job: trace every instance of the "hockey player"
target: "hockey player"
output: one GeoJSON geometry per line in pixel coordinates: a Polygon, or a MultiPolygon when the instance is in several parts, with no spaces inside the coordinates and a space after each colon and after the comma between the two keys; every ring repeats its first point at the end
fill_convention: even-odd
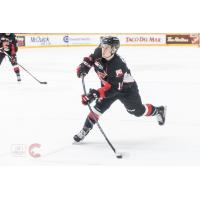
{"type": "Polygon", "coordinates": [[[77,71],[77,75],[79,78],[86,75],[92,67],[93,67],[99,78],[101,82],[101,87],[98,89],[91,89],[87,95],[82,95],[82,103],[85,105],[89,104],[96,100],[95,107],[94,105],[93,113],[89,113],[82,129],[79,133],[74,136],[74,140],[78,142],[84,139],[84,138],[89,132],[93,127],[96,122],[99,118],[116,100],[120,100],[125,107],[127,112],[137,117],[144,116],[156,116],[159,125],[164,125],[165,121],[165,117],[166,109],[164,106],[156,107],[151,104],[142,104],[141,98],[138,89],[137,83],[133,78],[129,69],[124,61],[117,53],[120,46],[120,40],[116,37],[109,36],[102,38],[101,43],[89,57],[85,57],[82,63],[78,66],[77,71]]]}
{"type": "Polygon", "coordinates": [[[3,54],[4,51],[10,56],[9,59],[13,67],[14,71],[15,72],[17,77],[17,81],[21,81],[20,72],[19,66],[18,66],[17,62],[16,53],[18,49],[16,37],[14,33],[0,33],[0,66],[2,62],[5,56],[6,56],[4,52],[3,54]]]}

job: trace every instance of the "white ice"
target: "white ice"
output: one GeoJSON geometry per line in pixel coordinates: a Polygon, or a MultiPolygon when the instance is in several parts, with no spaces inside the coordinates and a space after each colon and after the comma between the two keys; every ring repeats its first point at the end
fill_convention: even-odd
{"type": "MultiPolygon", "coordinates": [[[[15,74],[7,58],[0,67],[0,165],[100,165],[200,165],[200,122],[199,118],[200,108],[199,104],[200,100],[200,49],[196,47],[121,47],[119,53],[126,61],[138,84],[143,103],[151,103],[155,105],[166,105],[168,109],[166,123],[163,127],[158,125],[155,117],[143,117],[137,118],[127,113],[123,105],[119,102],[115,102],[110,109],[103,115],[99,121],[107,136],[117,150],[124,153],[124,159],[117,159],[96,125],[83,142],[77,145],[73,144],[73,136],[80,131],[89,111],[87,107],[82,105],[80,96],[83,92],[81,80],[76,77],[76,68],[83,58],[93,52],[94,47],[77,47],[75,48],[48,48],[20,49],[18,53],[18,62],[28,70],[41,81],[47,81],[48,85],[42,85],[38,83],[24,71],[21,70],[22,83],[17,83],[15,74]],[[29,146],[34,143],[38,143],[42,146],[33,150],[41,155],[39,158],[33,158],[28,151],[29,146]],[[22,156],[16,153],[22,150],[22,156]]],[[[91,71],[85,80],[87,88],[99,88],[99,81],[95,73],[91,71]]]]}

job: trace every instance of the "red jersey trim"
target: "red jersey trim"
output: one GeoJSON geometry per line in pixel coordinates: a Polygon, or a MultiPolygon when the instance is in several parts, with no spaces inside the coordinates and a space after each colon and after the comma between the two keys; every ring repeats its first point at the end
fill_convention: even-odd
{"type": "Polygon", "coordinates": [[[104,86],[98,89],[97,91],[99,92],[100,98],[101,99],[105,98],[105,92],[109,90],[111,88],[111,84],[107,82],[104,82],[104,86]]]}

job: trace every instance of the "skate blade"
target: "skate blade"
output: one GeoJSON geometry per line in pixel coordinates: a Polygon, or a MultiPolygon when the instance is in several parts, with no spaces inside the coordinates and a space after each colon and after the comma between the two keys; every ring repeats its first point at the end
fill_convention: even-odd
{"type": "Polygon", "coordinates": [[[73,140],[72,145],[81,145],[83,143],[80,141],[78,142],[74,141],[73,140]]]}

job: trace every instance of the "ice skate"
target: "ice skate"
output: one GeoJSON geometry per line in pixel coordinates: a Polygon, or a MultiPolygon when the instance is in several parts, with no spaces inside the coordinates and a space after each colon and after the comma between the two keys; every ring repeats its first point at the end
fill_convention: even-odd
{"type": "Polygon", "coordinates": [[[82,129],[79,133],[74,136],[73,139],[77,142],[78,142],[82,141],[89,132],[89,130],[86,130],[82,129]]]}
{"type": "Polygon", "coordinates": [[[156,114],[157,120],[159,125],[164,125],[165,123],[166,111],[166,107],[162,106],[158,107],[157,108],[157,116],[156,114]]]}

